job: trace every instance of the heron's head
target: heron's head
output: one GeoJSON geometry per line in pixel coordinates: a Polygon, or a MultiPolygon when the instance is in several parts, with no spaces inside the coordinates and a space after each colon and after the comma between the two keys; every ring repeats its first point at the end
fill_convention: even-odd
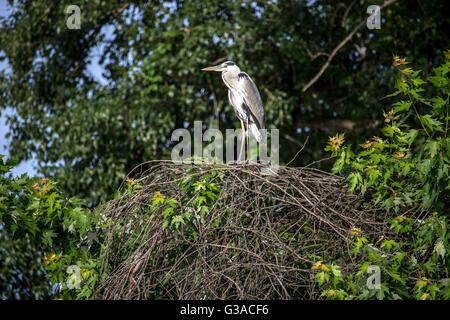
{"type": "Polygon", "coordinates": [[[239,67],[233,62],[231,61],[227,61],[223,63],[222,64],[205,68],[201,69],[203,71],[215,71],[222,72],[235,71],[240,72],[240,71],[239,67]]]}

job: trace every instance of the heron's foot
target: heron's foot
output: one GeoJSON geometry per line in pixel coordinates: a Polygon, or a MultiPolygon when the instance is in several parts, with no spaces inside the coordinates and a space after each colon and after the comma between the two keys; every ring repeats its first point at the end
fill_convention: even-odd
{"type": "Polygon", "coordinates": [[[247,160],[245,161],[237,159],[236,160],[232,160],[227,162],[227,165],[246,165],[244,164],[248,161],[247,160]]]}
{"type": "Polygon", "coordinates": [[[247,165],[251,164],[250,160],[248,159],[244,160],[236,160],[236,164],[246,167],[247,165]]]}

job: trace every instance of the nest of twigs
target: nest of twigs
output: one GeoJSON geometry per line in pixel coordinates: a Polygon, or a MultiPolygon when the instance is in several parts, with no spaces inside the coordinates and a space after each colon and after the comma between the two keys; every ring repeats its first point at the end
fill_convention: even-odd
{"type": "Polygon", "coordinates": [[[279,167],[277,174],[267,175],[261,172],[261,165],[185,165],[164,161],[156,161],[141,165],[130,174],[132,180],[122,186],[122,196],[108,204],[105,212],[112,222],[108,233],[101,279],[96,296],[101,299],[314,299],[318,297],[317,283],[311,265],[318,260],[338,261],[344,272],[354,267],[357,261],[352,261],[349,242],[352,227],[360,228],[365,235],[377,237],[386,233],[385,214],[360,196],[348,193],[344,179],[313,168],[279,167]],[[167,223],[176,216],[186,214],[183,223],[167,223]],[[156,197],[173,200],[171,202],[155,201],[156,197]],[[208,210],[202,209],[209,200],[208,210]],[[211,184],[216,187],[210,190],[206,187],[211,184]],[[200,198],[201,191],[205,193],[205,199],[200,198]]]}

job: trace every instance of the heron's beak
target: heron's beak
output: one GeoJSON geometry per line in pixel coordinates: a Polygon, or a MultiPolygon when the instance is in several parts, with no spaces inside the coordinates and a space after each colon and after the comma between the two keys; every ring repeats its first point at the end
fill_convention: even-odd
{"type": "Polygon", "coordinates": [[[204,71],[222,71],[223,67],[221,65],[218,65],[216,66],[207,67],[200,70],[204,71]]]}

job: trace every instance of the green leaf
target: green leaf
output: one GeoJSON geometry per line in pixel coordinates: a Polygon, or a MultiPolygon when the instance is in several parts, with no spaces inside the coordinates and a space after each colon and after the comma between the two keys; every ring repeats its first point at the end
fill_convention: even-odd
{"type": "Polygon", "coordinates": [[[393,240],[384,240],[381,245],[381,248],[385,248],[389,251],[391,250],[394,245],[396,245],[396,242],[393,240]]]}
{"type": "Polygon", "coordinates": [[[390,276],[394,279],[402,283],[404,283],[405,280],[403,279],[402,278],[400,275],[395,272],[391,271],[390,273],[389,271],[390,276]]]}
{"type": "Polygon", "coordinates": [[[441,76],[432,76],[428,78],[433,84],[435,86],[439,88],[443,87],[447,85],[448,81],[447,79],[441,76]]]}
{"type": "Polygon", "coordinates": [[[446,102],[443,98],[439,97],[435,97],[429,100],[433,103],[433,112],[437,114],[441,114],[444,108],[443,107],[445,106],[446,102]]]}
{"type": "Polygon", "coordinates": [[[437,242],[435,246],[434,251],[435,252],[440,256],[441,256],[441,258],[445,260],[446,250],[445,246],[442,240],[441,240],[437,242]]]}
{"type": "Polygon", "coordinates": [[[408,67],[404,68],[399,70],[401,71],[401,72],[405,74],[410,74],[414,72],[414,70],[408,67]]]}
{"type": "Polygon", "coordinates": [[[429,140],[425,145],[425,149],[428,151],[430,158],[434,158],[438,152],[440,148],[440,143],[437,141],[433,140],[429,140]]]}
{"type": "Polygon", "coordinates": [[[421,116],[419,116],[419,118],[423,124],[433,131],[438,131],[443,132],[442,122],[439,121],[431,117],[433,116],[428,114],[427,115],[421,116]]]}
{"type": "Polygon", "coordinates": [[[385,96],[384,98],[386,98],[396,96],[401,93],[402,93],[402,90],[398,90],[393,93],[385,96]]]}
{"type": "Polygon", "coordinates": [[[381,129],[381,130],[384,135],[388,137],[392,137],[395,133],[401,131],[395,126],[388,125],[381,129]]]}
{"type": "Polygon", "coordinates": [[[184,220],[182,216],[183,215],[177,215],[172,218],[171,225],[174,223],[177,230],[180,224],[181,222],[181,224],[185,224],[184,220]]]}
{"type": "Polygon", "coordinates": [[[365,245],[363,244],[369,241],[364,237],[359,237],[358,236],[357,241],[354,248],[353,247],[353,252],[356,253],[358,253],[363,245],[365,245]]]}
{"type": "Polygon", "coordinates": [[[414,129],[409,129],[404,136],[404,138],[407,142],[409,146],[410,145],[413,143],[417,136],[419,132],[418,130],[414,129]]]}
{"type": "Polygon", "coordinates": [[[407,110],[411,107],[412,103],[412,101],[400,101],[395,103],[391,106],[395,106],[394,107],[393,109],[395,113],[397,113],[401,111],[407,110]]]}
{"type": "Polygon", "coordinates": [[[315,276],[315,277],[318,281],[319,285],[322,285],[323,283],[328,281],[329,279],[329,274],[322,271],[318,273],[315,276]]]}
{"type": "Polygon", "coordinates": [[[163,214],[164,218],[166,218],[171,214],[173,213],[174,209],[173,207],[169,207],[165,209],[162,214],[163,214]]]}
{"type": "Polygon", "coordinates": [[[197,199],[197,205],[200,206],[204,203],[206,203],[207,199],[205,196],[198,196],[197,199]]]}
{"type": "Polygon", "coordinates": [[[53,244],[53,238],[54,238],[58,235],[52,230],[46,230],[42,235],[42,240],[43,244],[49,246],[50,248],[53,244]]]}
{"type": "Polygon", "coordinates": [[[357,187],[358,185],[362,183],[362,177],[360,173],[358,172],[352,172],[348,177],[348,179],[350,183],[350,192],[353,193],[357,187]]]}
{"type": "Polygon", "coordinates": [[[411,79],[411,80],[416,87],[421,85],[425,83],[421,78],[418,77],[416,78],[411,79]]]}

